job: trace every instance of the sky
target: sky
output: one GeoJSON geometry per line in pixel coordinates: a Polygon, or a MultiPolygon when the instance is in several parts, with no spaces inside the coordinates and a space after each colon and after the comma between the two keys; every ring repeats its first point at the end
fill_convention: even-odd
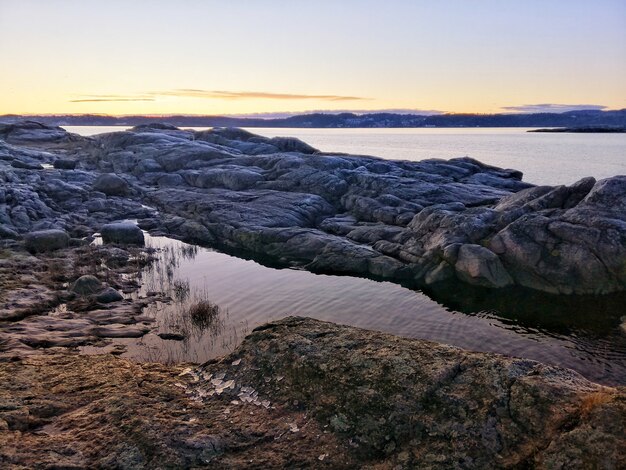
{"type": "Polygon", "coordinates": [[[626,108],[626,0],[536,0],[512,1],[490,0],[333,0],[178,0],[106,0],[0,0],[0,114],[188,114],[221,115],[294,112],[313,110],[419,110],[431,112],[523,112],[626,108]]]}

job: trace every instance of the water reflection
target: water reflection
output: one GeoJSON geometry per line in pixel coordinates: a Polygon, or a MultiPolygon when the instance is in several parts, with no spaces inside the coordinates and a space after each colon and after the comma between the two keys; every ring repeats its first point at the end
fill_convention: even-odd
{"type": "Polygon", "coordinates": [[[138,297],[164,295],[144,309],[144,313],[156,319],[157,330],[139,340],[118,340],[128,347],[126,356],[145,361],[176,362],[201,362],[232,351],[254,326],[289,315],[299,315],[417,338],[427,339],[475,350],[497,352],[572,368],[594,380],[609,384],[626,383],[626,337],[619,334],[619,317],[624,296],[608,296],[599,298],[559,297],[520,290],[500,291],[442,286],[427,295],[392,283],[345,276],[316,275],[303,270],[270,268],[251,261],[161,237],[146,236],[147,242],[155,250],[156,262],[144,269],[137,281],[141,284],[138,297]],[[445,299],[439,303],[432,298],[445,299]]]}
{"type": "Polygon", "coordinates": [[[232,351],[248,331],[246,324],[242,322],[236,327],[229,322],[229,312],[210,300],[210,289],[194,283],[192,288],[189,278],[181,277],[181,263],[192,261],[200,251],[196,246],[180,243],[163,243],[159,237],[148,237],[148,250],[154,252],[156,259],[137,275],[137,281],[141,286],[138,292],[132,294],[133,299],[158,296],[158,300],[144,307],[143,313],[155,319],[157,327],[155,334],[148,335],[135,342],[125,341],[128,350],[125,356],[144,361],[154,361],[167,363],[200,362],[215,355],[215,351],[232,351]]]}

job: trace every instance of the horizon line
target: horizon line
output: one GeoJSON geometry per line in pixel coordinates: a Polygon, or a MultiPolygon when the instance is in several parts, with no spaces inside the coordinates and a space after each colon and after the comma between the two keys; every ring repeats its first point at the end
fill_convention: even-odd
{"type": "Polygon", "coordinates": [[[146,118],[185,117],[218,118],[275,120],[293,117],[317,114],[335,115],[344,114],[364,115],[371,114],[394,114],[398,115],[431,117],[435,116],[466,115],[488,116],[491,115],[522,115],[545,114],[562,114],[575,111],[596,112],[626,111],[626,108],[606,109],[582,109],[571,109],[560,111],[512,112],[484,112],[486,113],[457,111],[445,112],[425,112],[428,114],[422,114],[419,109],[412,113],[408,110],[401,112],[394,110],[361,110],[355,111],[347,110],[335,111],[331,110],[317,111],[287,112],[283,113],[217,114],[174,113],[152,114],[128,114],[86,113],[66,113],[60,112],[56,113],[11,113],[1,114],[0,117],[61,117],[66,116],[71,117],[92,116],[116,118],[142,117],[146,118]],[[273,115],[271,116],[263,117],[263,114],[273,115]],[[285,116],[275,116],[280,114],[285,114],[285,116]]]}

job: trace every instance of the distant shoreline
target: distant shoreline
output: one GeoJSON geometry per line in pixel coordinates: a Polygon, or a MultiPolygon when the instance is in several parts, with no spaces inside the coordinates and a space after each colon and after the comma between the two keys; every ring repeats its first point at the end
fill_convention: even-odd
{"type": "MultiPolygon", "coordinates": [[[[626,129],[626,109],[607,111],[594,111],[582,110],[559,113],[509,114],[452,114],[430,115],[386,113],[370,113],[366,114],[344,113],[337,114],[319,113],[304,114],[282,118],[249,118],[220,116],[174,115],[144,116],[70,115],[66,114],[52,115],[0,115],[0,122],[13,123],[25,120],[30,120],[53,126],[134,126],[152,123],[170,124],[179,127],[243,127],[248,128],[263,127],[286,128],[499,128],[541,128],[542,133],[544,128],[619,128],[626,129]]],[[[568,132],[547,130],[544,132],[568,132]]]]}
{"type": "Polygon", "coordinates": [[[573,128],[545,128],[528,130],[527,132],[559,133],[626,133],[626,127],[575,127],[573,128]]]}

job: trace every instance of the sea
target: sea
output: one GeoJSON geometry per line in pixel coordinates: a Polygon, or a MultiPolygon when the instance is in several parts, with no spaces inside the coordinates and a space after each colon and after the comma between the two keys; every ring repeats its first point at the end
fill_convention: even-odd
{"type": "MultiPolygon", "coordinates": [[[[138,296],[157,290],[167,292],[174,300],[147,307],[145,313],[156,318],[157,332],[180,332],[186,337],[183,341],[164,340],[155,334],[149,334],[140,339],[118,339],[113,343],[127,346],[124,356],[141,361],[158,361],[166,363],[194,362],[199,363],[232,351],[253,328],[263,323],[290,315],[307,316],[408,337],[435,341],[477,351],[500,353],[573,369],[592,380],[609,385],[626,385],[626,336],[620,328],[626,297],[530,297],[526,294],[509,300],[457,296],[454,301],[442,301],[431,294],[387,282],[348,276],[317,275],[300,269],[279,269],[204,247],[189,245],[176,240],[146,235],[147,243],[158,249],[158,261],[143,271],[138,280],[142,286],[138,296]],[[189,306],[199,300],[208,300],[215,305],[214,315],[201,321],[189,315],[189,306]]],[[[570,184],[586,176],[601,178],[626,173],[626,134],[570,134],[528,133],[526,129],[290,129],[250,128],[251,132],[266,136],[295,136],[324,152],[338,152],[416,161],[428,158],[444,159],[468,156],[488,164],[523,171],[525,181],[542,185],[570,184]]],[[[124,130],[124,127],[89,127],[67,126],[66,130],[84,135],[124,130]]],[[[100,348],[84,347],[85,354],[103,352],[100,348]]]]}

